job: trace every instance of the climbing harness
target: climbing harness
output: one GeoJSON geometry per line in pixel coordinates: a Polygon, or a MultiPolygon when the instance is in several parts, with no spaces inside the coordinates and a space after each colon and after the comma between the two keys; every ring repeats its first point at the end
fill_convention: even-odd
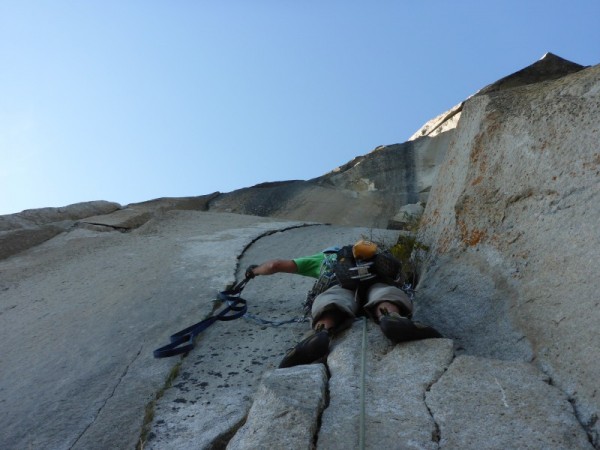
{"type": "Polygon", "coordinates": [[[209,317],[170,336],[170,343],[158,349],[154,350],[153,354],[155,358],[161,358],[173,356],[180,354],[186,353],[194,348],[194,340],[196,336],[217,321],[230,321],[241,317],[259,324],[274,327],[278,327],[285,324],[294,323],[300,323],[309,320],[306,316],[280,321],[267,320],[247,312],[248,307],[247,302],[240,294],[250,279],[247,277],[232,288],[218,293],[217,299],[225,303],[226,307],[217,314],[209,317]]]}

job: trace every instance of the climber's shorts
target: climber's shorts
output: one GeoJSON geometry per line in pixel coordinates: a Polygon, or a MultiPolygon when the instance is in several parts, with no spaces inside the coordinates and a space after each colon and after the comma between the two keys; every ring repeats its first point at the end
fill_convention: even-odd
{"type": "MultiPolygon", "coordinates": [[[[347,318],[354,318],[358,313],[360,309],[359,301],[357,300],[355,291],[342,288],[341,286],[334,286],[317,296],[313,302],[311,311],[314,324],[325,313],[334,311],[340,313],[347,318]]],[[[381,283],[376,283],[367,290],[366,297],[366,301],[364,308],[368,314],[374,316],[373,311],[377,304],[385,301],[396,305],[403,316],[411,316],[413,308],[412,301],[402,290],[396,287],[381,283]]]]}
{"type": "Polygon", "coordinates": [[[397,287],[381,283],[377,283],[369,288],[367,296],[367,302],[364,306],[365,310],[371,315],[374,311],[376,305],[384,301],[389,302],[397,306],[400,310],[400,314],[406,317],[411,315],[413,310],[413,305],[412,300],[408,297],[406,293],[397,287]]]}
{"type": "Polygon", "coordinates": [[[355,299],[355,291],[346,289],[338,285],[330,288],[320,294],[315,298],[311,308],[312,319],[313,323],[319,320],[324,313],[329,312],[341,313],[346,318],[354,318],[357,311],[357,305],[355,299]]]}

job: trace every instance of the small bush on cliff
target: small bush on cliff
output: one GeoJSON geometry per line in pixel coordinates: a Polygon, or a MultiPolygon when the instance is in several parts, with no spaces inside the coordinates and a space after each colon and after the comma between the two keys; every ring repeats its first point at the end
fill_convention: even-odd
{"type": "Polygon", "coordinates": [[[402,262],[402,273],[405,282],[410,284],[414,288],[418,282],[418,262],[415,256],[417,250],[421,251],[428,251],[428,247],[419,242],[413,234],[401,234],[398,239],[398,240],[390,249],[391,253],[402,262]]]}

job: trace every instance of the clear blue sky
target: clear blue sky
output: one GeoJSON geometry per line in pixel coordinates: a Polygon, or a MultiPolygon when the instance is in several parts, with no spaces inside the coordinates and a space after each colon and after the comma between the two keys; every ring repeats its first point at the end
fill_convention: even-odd
{"type": "Polygon", "coordinates": [[[135,1],[119,0],[53,1],[0,0],[0,215],[46,206],[62,206],[80,201],[109,200],[125,204],[166,196],[195,196],[218,191],[225,192],[267,181],[314,178],[380,145],[403,142],[425,122],[453,106],[481,88],[536,61],[548,51],[586,66],[600,63],[600,0],[540,1],[396,1],[308,0],[135,1]]]}

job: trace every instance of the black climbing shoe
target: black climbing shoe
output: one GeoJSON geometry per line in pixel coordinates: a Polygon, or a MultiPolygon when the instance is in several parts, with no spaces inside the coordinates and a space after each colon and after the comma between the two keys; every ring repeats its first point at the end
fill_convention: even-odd
{"type": "Polygon", "coordinates": [[[281,362],[278,368],[286,368],[306,364],[310,364],[326,356],[329,352],[330,336],[328,331],[322,327],[317,329],[309,336],[300,342],[293,348],[288,351],[281,362]]]}
{"type": "Polygon", "coordinates": [[[383,334],[395,343],[416,340],[432,338],[441,338],[442,336],[438,331],[431,327],[417,322],[415,322],[394,312],[390,313],[386,310],[382,310],[383,315],[380,319],[380,327],[382,330],[383,334]]]}

